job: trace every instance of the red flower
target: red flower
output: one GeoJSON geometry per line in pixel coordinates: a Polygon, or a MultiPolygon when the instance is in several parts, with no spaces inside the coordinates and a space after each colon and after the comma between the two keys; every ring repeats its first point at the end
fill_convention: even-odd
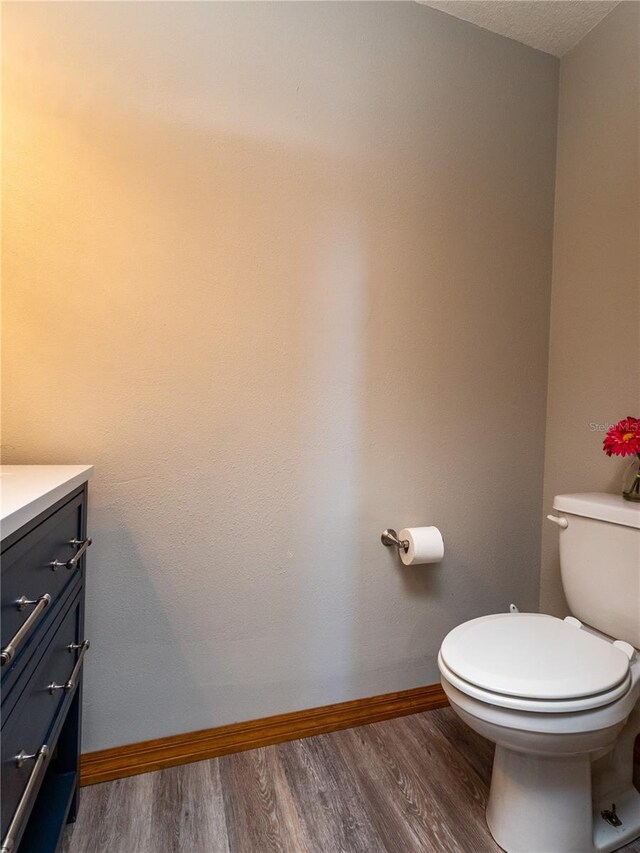
{"type": "Polygon", "coordinates": [[[616,455],[621,456],[640,454],[640,419],[629,416],[613,426],[609,429],[603,442],[603,449],[608,456],[616,455]]]}

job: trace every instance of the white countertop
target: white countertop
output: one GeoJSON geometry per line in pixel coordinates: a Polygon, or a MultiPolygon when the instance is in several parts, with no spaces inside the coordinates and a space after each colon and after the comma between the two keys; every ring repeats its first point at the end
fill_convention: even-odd
{"type": "Polygon", "coordinates": [[[3,539],[40,514],[77,487],[90,479],[93,473],[93,466],[87,465],[0,465],[0,531],[3,539]]]}

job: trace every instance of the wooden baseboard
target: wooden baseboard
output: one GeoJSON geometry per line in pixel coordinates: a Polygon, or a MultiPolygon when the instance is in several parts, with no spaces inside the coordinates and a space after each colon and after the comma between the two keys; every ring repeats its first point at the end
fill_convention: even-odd
{"type": "Polygon", "coordinates": [[[376,722],[392,718],[444,707],[449,703],[439,684],[294,712],[107,749],[82,755],[80,765],[80,785],[89,785],[228,754],[376,722]]]}

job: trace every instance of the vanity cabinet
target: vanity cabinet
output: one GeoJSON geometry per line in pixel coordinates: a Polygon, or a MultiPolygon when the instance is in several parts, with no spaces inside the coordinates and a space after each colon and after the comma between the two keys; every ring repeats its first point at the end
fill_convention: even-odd
{"type": "Polygon", "coordinates": [[[1,722],[1,792],[0,853],[55,853],[65,824],[74,820],[78,806],[78,778],[81,732],[82,668],[89,646],[84,629],[85,572],[86,553],[91,541],[87,536],[87,482],[76,485],[27,522],[3,537],[1,575],[1,722]]]}

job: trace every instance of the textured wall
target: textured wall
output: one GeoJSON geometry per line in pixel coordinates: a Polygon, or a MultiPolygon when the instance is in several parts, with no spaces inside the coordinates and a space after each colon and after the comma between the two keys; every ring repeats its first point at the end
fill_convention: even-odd
{"type": "MultiPolygon", "coordinates": [[[[595,491],[618,492],[626,462],[607,458],[602,451],[603,426],[628,415],[640,415],[640,3],[623,2],[561,62],[548,407],[544,501],[545,514],[550,511],[555,493],[595,491]]],[[[549,523],[544,529],[541,592],[541,610],[563,615],[567,612],[559,572],[557,528],[549,523]]]]}
{"type": "Polygon", "coordinates": [[[4,15],[5,101],[5,462],[93,462],[87,626],[93,645],[86,671],[86,750],[438,681],[436,654],[444,632],[465,619],[509,606],[536,607],[538,591],[558,63],[547,56],[414,3],[383,3],[133,3],[7,4],[4,15]],[[378,541],[383,527],[437,523],[444,532],[448,553],[442,566],[405,569],[378,541]]]}

